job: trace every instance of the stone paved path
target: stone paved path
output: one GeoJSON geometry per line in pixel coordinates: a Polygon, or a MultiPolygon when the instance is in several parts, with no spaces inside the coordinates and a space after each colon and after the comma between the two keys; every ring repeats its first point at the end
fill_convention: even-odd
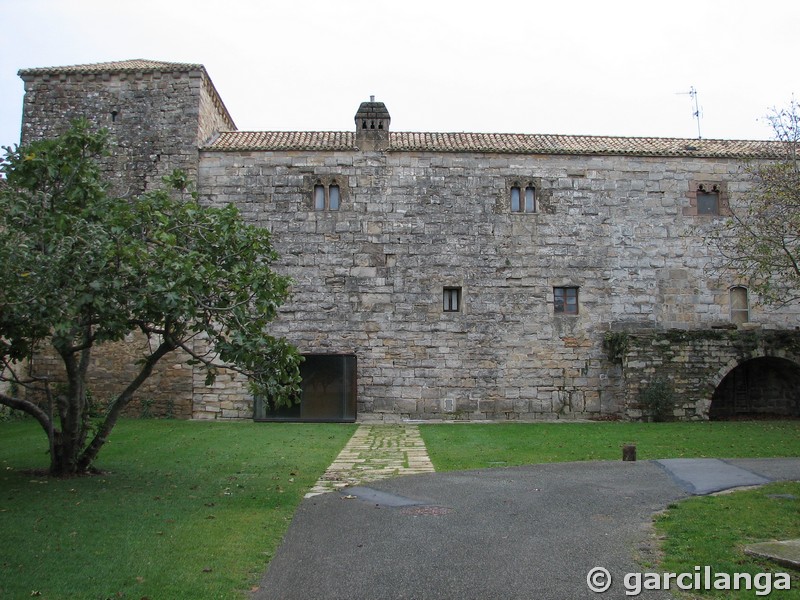
{"type": "Polygon", "coordinates": [[[313,488],[306,494],[306,498],[350,486],[401,475],[435,472],[416,425],[360,425],[350,440],[313,488]]]}

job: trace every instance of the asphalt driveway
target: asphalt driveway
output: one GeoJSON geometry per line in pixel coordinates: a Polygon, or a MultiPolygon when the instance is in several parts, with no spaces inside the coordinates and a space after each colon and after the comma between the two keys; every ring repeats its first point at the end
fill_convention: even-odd
{"type": "MultiPolygon", "coordinates": [[[[651,524],[653,514],[684,497],[745,485],[755,485],[774,480],[800,480],[800,459],[756,459],[748,460],[699,460],[565,463],[400,477],[303,500],[282,544],[267,571],[254,600],[366,599],[539,599],[628,598],[624,575],[645,570],[637,560],[646,564],[654,549],[651,524]],[[609,590],[600,595],[587,587],[587,574],[596,567],[607,569],[613,580],[609,590]]],[[[637,598],[672,598],[666,591],[643,591],[637,598]]]]}

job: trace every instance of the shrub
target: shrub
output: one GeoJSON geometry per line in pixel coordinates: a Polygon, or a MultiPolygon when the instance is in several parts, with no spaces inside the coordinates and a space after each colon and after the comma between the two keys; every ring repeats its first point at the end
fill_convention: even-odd
{"type": "Polygon", "coordinates": [[[651,381],[645,389],[641,391],[639,401],[645,413],[652,421],[661,422],[668,420],[672,417],[675,403],[675,393],[672,383],[667,379],[661,377],[657,377],[651,381]]]}

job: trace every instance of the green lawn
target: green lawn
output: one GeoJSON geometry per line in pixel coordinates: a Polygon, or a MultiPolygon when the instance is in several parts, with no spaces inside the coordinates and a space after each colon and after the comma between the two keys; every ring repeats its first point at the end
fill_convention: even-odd
{"type": "MultiPolygon", "coordinates": [[[[781,539],[800,538],[800,482],[773,483],[760,488],[713,496],[696,497],[675,504],[656,519],[656,528],[663,537],[662,547],[664,558],[659,566],[662,570],[673,573],[693,573],[695,566],[710,566],[713,573],[750,573],[754,583],[757,573],[773,573],[772,580],[776,579],[775,573],[788,573],[791,577],[791,591],[777,590],[767,597],[800,600],[800,572],[745,555],[742,548],[748,543],[781,539]]],[[[755,598],[757,589],[749,591],[706,591],[700,597],[723,598],[755,598]]],[[[766,591],[767,580],[760,581],[762,591],[766,591]]]]}
{"type": "Polygon", "coordinates": [[[580,423],[514,423],[421,425],[420,430],[432,461],[437,471],[447,471],[554,462],[596,460],[621,460],[623,444],[636,444],[638,460],[687,457],[711,457],[724,458],[800,456],[800,421],[753,421],[745,422],[642,423],[616,422],[580,423]]]}
{"type": "Polygon", "coordinates": [[[46,438],[32,421],[0,424],[0,598],[90,599],[125,598],[211,599],[238,598],[256,584],[280,541],[300,500],[344,446],[356,426],[335,424],[218,423],[150,420],[121,422],[115,430],[97,465],[106,475],[61,480],[48,479],[27,470],[47,467],[46,438]]]}

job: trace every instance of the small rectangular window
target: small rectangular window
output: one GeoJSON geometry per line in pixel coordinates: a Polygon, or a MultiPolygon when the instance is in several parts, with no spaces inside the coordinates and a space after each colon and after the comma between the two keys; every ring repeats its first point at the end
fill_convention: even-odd
{"type": "Polygon", "coordinates": [[[443,312],[459,312],[461,303],[461,287],[447,287],[443,289],[443,312]]]}
{"type": "Polygon", "coordinates": [[[697,215],[720,215],[719,204],[719,192],[711,192],[697,191],[697,215]]]}
{"type": "Polygon", "coordinates": [[[711,217],[731,215],[727,184],[723,181],[713,181],[709,180],[699,181],[689,181],[689,189],[687,193],[688,205],[683,207],[683,214],[689,216],[711,217]]]}
{"type": "Polygon", "coordinates": [[[738,325],[749,322],[749,310],[748,291],[746,287],[738,286],[730,289],[730,305],[731,321],[738,325]]]}
{"type": "Polygon", "coordinates": [[[555,314],[578,314],[578,287],[554,287],[554,310],[555,314]]]}

